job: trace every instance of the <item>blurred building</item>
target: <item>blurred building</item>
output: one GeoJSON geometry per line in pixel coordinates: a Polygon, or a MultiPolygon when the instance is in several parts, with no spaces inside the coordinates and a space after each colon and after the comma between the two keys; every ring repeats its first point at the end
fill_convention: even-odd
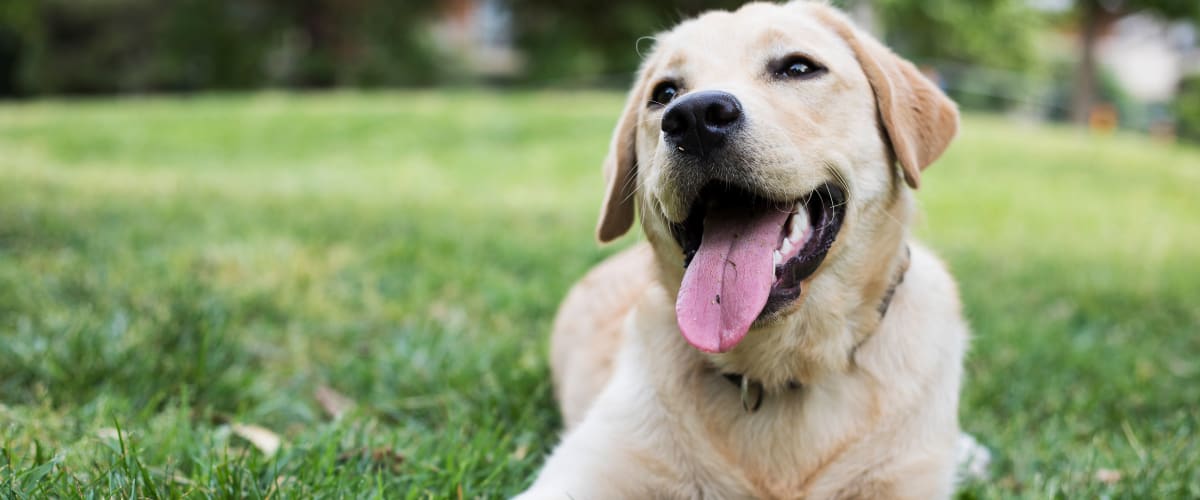
{"type": "Polygon", "coordinates": [[[521,60],[513,38],[512,11],[500,0],[440,0],[440,18],[433,28],[435,38],[442,49],[452,53],[467,64],[467,71],[473,76],[507,78],[516,76],[521,70],[521,60]]]}

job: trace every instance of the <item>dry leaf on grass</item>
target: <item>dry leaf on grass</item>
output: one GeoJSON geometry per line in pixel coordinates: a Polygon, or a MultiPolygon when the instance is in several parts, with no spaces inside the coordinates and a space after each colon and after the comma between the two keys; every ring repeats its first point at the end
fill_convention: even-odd
{"type": "Polygon", "coordinates": [[[388,469],[398,473],[400,467],[404,462],[406,458],[403,454],[390,447],[382,447],[371,449],[365,447],[344,452],[339,455],[337,460],[339,464],[344,464],[355,458],[369,458],[371,468],[378,470],[388,469]]]}
{"type": "Polygon", "coordinates": [[[1102,468],[1097,470],[1094,476],[1095,480],[1110,485],[1117,483],[1121,479],[1122,475],[1119,471],[1111,469],[1106,469],[1102,468]]]}
{"type": "Polygon", "coordinates": [[[275,478],[275,481],[273,481],[267,491],[266,498],[272,498],[278,496],[279,492],[293,486],[297,481],[295,477],[286,475],[282,475],[275,478]]]}
{"type": "Polygon", "coordinates": [[[282,445],[282,440],[278,435],[271,431],[260,426],[245,424],[240,424],[234,423],[231,427],[234,433],[250,442],[263,453],[268,457],[273,456],[282,445]]]}
{"type": "Polygon", "coordinates": [[[355,403],[353,400],[327,385],[321,384],[314,390],[314,397],[329,417],[337,419],[354,407],[355,403]]]}

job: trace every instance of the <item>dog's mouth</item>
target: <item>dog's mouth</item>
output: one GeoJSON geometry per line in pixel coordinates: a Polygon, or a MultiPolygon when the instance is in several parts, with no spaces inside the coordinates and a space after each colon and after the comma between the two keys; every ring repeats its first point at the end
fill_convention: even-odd
{"type": "Polygon", "coordinates": [[[676,304],[677,321],[686,340],[699,350],[707,352],[725,352],[734,348],[744,337],[755,322],[768,317],[800,298],[802,283],[816,272],[835,240],[845,216],[845,190],[829,182],[794,201],[771,200],[739,187],[721,183],[709,183],[695,200],[687,218],[681,223],[671,223],[671,232],[683,251],[685,272],[676,304]]]}

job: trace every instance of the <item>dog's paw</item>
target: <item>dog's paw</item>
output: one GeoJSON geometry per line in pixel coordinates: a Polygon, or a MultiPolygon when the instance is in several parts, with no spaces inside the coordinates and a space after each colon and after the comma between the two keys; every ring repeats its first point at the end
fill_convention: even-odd
{"type": "Polygon", "coordinates": [[[967,482],[976,481],[985,481],[990,478],[989,467],[992,459],[990,450],[981,444],[971,435],[962,432],[958,440],[957,451],[956,484],[961,485],[967,482]]]}
{"type": "Polygon", "coordinates": [[[516,496],[513,500],[574,500],[574,497],[565,492],[544,488],[539,488],[526,491],[516,496]]]}

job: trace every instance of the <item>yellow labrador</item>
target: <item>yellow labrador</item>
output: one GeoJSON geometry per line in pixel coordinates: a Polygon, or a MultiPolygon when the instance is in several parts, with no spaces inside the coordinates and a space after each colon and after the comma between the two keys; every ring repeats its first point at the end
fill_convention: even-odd
{"type": "Polygon", "coordinates": [[[647,242],[608,259],[573,288],[560,309],[552,339],[552,366],[556,390],[568,430],[525,498],[945,498],[952,494],[959,435],[957,408],[963,355],[968,334],[952,278],[936,257],[907,234],[921,172],[939,157],[957,131],[958,114],[953,103],[910,64],[855,27],[840,12],[819,3],[755,4],[730,12],[710,12],[657,36],[617,125],[604,171],[609,185],[597,231],[600,241],[611,241],[631,229],[636,205],[647,242]]]}

